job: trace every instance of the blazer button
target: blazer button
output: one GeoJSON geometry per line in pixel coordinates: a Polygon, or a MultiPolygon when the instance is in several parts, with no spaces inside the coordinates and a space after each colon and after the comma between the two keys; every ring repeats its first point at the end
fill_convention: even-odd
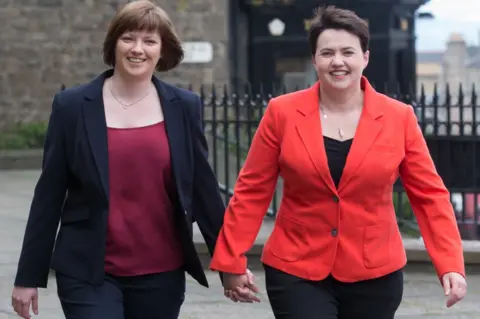
{"type": "Polygon", "coordinates": [[[335,203],[338,203],[339,202],[339,198],[337,196],[333,196],[332,198],[335,203]]]}
{"type": "Polygon", "coordinates": [[[337,233],[337,229],[332,229],[331,232],[332,237],[336,237],[338,232],[337,233]]]}

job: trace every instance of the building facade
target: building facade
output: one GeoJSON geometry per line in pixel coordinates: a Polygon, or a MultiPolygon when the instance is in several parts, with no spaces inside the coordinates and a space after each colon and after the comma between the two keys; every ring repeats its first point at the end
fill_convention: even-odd
{"type": "MultiPolygon", "coordinates": [[[[186,57],[179,67],[169,72],[157,75],[173,84],[190,85],[197,91],[201,85],[227,86],[239,90],[246,83],[251,83],[254,90],[262,87],[269,93],[282,86],[288,89],[309,86],[315,79],[306,37],[313,9],[324,2],[311,0],[156,0],[170,15],[181,38],[185,45],[186,57]]],[[[0,129],[19,122],[32,122],[46,120],[50,111],[52,98],[62,85],[69,87],[88,81],[107,68],[102,62],[101,49],[108,23],[119,7],[125,5],[129,0],[5,0],[0,2],[0,16],[3,28],[0,34],[0,69],[0,129]]],[[[429,0],[368,0],[360,1],[334,0],[327,3],[354,10],[369,23],[372,35],[371,44],[371,61],[365,73],[381,92],[387,82],[407,91],[415,81],[415,11],[429,0]]]]}
{"type": "MultiPolygon", "coordinates": [[[[16,123],[42,121],[48,119],[53,96],[60,88],[62,84],[68,87],[89,81],[108,67],[102,61],[102,44],[109,22],[118,8],[130,1],[124,0],[45,0],[27,1],[7,0],[0,2],[0,18],[2,25],[0,38],[0,129],[4,129],[16,123]]],[[[181,38],[185,43],[187,53],[184,62],[175,70],[157,75],[171,83],[184,85],[191,84],[197,87],[201,84],[222,83],[229,83],[228,46],[228,3],[224,0],[156,0],[170,15],[181,38]]]]}

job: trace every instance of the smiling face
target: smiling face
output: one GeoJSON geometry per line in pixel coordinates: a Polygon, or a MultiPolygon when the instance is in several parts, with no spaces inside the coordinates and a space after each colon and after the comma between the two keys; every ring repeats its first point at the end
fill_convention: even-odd
{"type": "Polygon", "coordinates": [[[363,71],[368,64],[369,56],[369,52],[363,52],[361,46],[360,39],[355,35],[344,30],[327,29],[318,36],[316,46],[316,51],[312,59],[319,79],[323,85],[334,89],[341,90],[353,87],[359,84],[363,71]]]}
{"type": "Polygon", "coordinates": [[[148,31],[139,31],[127,31],[118,38],[115,49],[115,69],[125,75],[131,77],[146,78],[151,77],[154,72],[161,55],[161,51],[162,47],[161,38],[158,32],[148,31]]]}

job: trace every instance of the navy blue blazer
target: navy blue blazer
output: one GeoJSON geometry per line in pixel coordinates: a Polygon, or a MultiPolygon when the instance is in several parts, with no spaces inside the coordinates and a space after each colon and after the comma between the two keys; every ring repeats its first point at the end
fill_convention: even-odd
{"type": "MultiPolygon", "coordinates": [[[[102,93],[104,80],[113,74],[113,70],[108,70],[89,83],[62,91],[55,95],[45,142],[42,172],[35,189],[25,233],[15,281],[15,286],[30,287],[46,287],[50,268],[66,275],[94,284],[102,284],[104,277],[104,262],[109,196],[107,129],[102,93]]],[[[196,220],[211,254],[223,221],[225,209],[216,178],[207,160],[208,154],[201,118],[201,99],[193,93],[167,84],[153,76],[152,80],[157,90],[162,105],[170,149],[177,194],[176,206],[177,226],[182,242],[185,260],[185,270],[202,285],[209,286],[193,242],[192,225],[196,220]]]]}

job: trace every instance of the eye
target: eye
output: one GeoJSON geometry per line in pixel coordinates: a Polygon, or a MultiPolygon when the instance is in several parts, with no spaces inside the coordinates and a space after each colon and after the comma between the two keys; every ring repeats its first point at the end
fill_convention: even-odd
{"type": "Polygon", "coordinates": [[[343,53],[345,54],[343,55],[350,56],[351,56],[355,53],[352,51],[347,51],[343,53]]]}

